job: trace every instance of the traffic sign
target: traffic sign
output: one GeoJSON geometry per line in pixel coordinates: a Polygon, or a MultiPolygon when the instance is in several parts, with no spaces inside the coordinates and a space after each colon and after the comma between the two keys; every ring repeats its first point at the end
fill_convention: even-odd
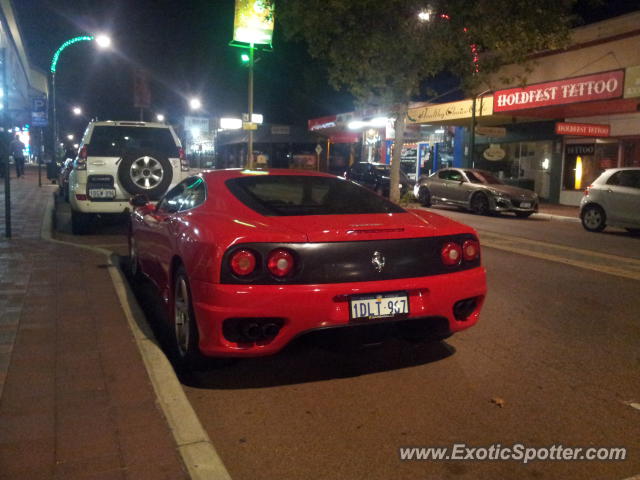
{"type": "Polygon", "coordinates": [[[247,122],[243,122],[243,130],[257,130],[258,125],[256,124],[258,123],[247,122]]]}
{"type": "Polygon", "coordinates": [[[34,127],[44,127],[48,126],[47,107],[47,100],[45,96],[37,96],[32,98],[32,105],[31,122],[34,127]]]}
{"type": "Polygon", "coordinates": [[[315,152],[319,155],[323,150],[322,146],[319,144],[318,144],[315,149],[315,152]]]}

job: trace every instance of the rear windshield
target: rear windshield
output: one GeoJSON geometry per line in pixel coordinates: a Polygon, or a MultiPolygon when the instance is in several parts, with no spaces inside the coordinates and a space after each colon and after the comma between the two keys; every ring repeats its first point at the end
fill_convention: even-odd
{"type": "Polygon", "coordinates": [[[289,216],[400,213],[405,212],[402,208],[365,188],[343,179],[338,178],[297,175],[258,175],[227,180],[226,185],[238,199],[250,208],[266,216],[289,216]]]}
{"type": "Polygon", "coordinates": [[[169,128],[155,128],[124,126],[96,126],[93,130],[88,148],[88,154],[95,156],[119,156],[124,151],[131,150],[158,151],[163,153],[168,156],[173,157],[177,156],[177,147],[169,128]]]}

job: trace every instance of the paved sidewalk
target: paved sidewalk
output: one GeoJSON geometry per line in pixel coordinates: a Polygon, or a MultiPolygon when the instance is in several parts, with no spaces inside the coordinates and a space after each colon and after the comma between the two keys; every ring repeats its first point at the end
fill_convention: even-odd
{"type": "MultiPolygon", "coordinates": [[[[0,479],[175,479],[188,478],[173,437],[159,406],[141,357],[111,281],[106,256],[88,250],[46,241],[39,237],[48,199],[56,189],[48,182],[39,189],[36,170],[27,169],[26,179],[12,179],[13,223],[13,239],[4,238],[4,203],[0,204],[0,362],[0,479]]],[[[4,199],[4,186],[0,183],[0,199],[4,199]]]]}

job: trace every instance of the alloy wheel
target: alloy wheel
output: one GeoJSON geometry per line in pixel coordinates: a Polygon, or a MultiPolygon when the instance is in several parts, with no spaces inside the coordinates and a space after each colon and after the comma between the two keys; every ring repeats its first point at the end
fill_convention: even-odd
{"type": "Polygon", "coordinates": [[[160,162],[154,158],[149,156],[143,156],[132,162],[130,169],[130,177],[133,183],[139,187],[146,190],[150,190],[157,186],[162,181],[164,174],[164,170],[160,162]]]}
{"type": "Polygon", "coordinates": [[[604,212],[600,208],[594,207],[590,207],[585,210],[583,214],[582,220],[584,225],[587,230],[596,231],[604,229],[604,212]]]}
{"type": "Polygon", "coordinates": [[[176,345],[180,356],[183,357],[188,353],[190,337],[190,303],[188,289],[185,277],[181,275],[176,280],[174,302],[174,322],[176,345]]]}

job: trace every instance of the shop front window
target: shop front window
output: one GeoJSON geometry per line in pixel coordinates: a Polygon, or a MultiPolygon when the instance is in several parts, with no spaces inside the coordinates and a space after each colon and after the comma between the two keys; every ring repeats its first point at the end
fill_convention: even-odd
{"type": "Polygon", "coordinates": [[[517,186],[535,191],[543,199],[549,198],[550,180],[550,170],[552,154],[552,141],[537,141],[535,142],[518,142],[482,145],[478,147],[480,150],[476,155],[475,167],[490,172],[506,184],[517,186]]]}
{"type": "Polygon", "coordinates": [[[563,186],[564,190],[579,190],[583,189],[589,185],[607,168],[612,168],[617,166],[618,142],[612,142],[610,143],[572,144],[566,145],[563,178],[563,186]]]}

